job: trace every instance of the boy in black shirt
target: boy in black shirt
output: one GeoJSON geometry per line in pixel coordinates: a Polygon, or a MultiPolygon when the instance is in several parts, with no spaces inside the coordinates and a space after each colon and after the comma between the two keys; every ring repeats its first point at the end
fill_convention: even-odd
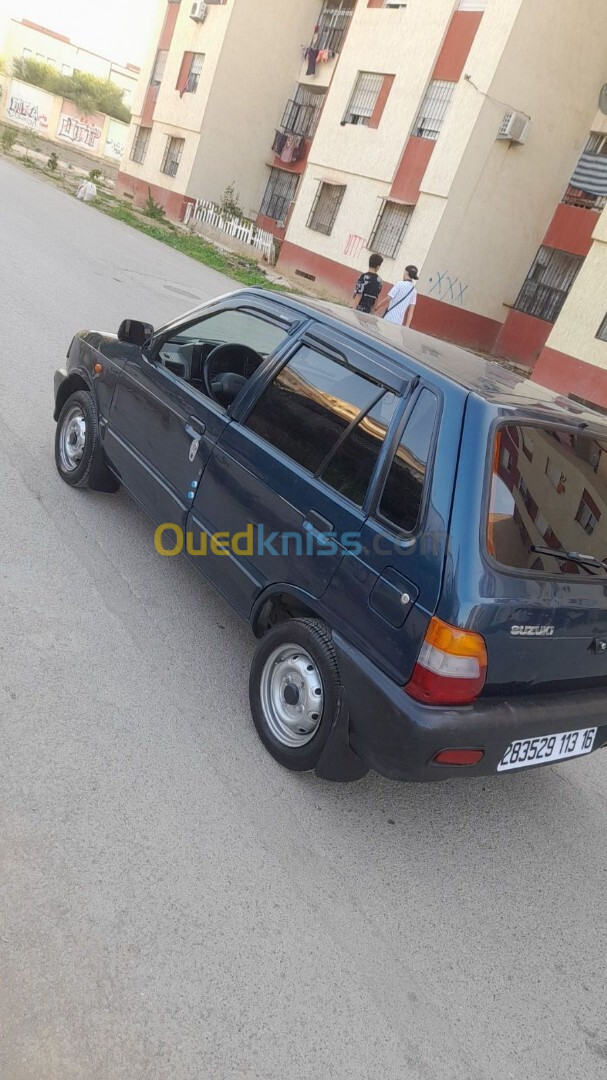
{"type": "Polygon", "coordinates": [[[361,275],[356,282],[355,291],[353,295],[355,299],[359,298],[355,308],[361,312],[368,313],[372,313],[382,290],[383,284],[377,273],[383,262],[383,258],[380,255],[372,254],[369,260],[369,271],[361,275]]]}

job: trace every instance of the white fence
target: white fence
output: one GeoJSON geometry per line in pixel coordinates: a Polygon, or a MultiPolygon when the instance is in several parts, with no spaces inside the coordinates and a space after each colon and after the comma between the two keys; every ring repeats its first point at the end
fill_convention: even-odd
{"type": "Polygon", "coordinates": [[[195,204],[188,203],[185,218],[185,224],[193,224],[197,223],[206,224],[243,244],[250,245],[262,252],[269,263],[273,264],[275,260],[275,244],[273,235],[266,231],[259,229],[253,222],[235,217],[229,217],[222,215],[219,208],[216,204],[202,200],[197,200],[195,204]]]}

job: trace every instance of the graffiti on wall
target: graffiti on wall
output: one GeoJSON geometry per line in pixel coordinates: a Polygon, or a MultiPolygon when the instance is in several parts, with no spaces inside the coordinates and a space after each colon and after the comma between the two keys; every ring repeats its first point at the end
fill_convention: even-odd
{"type": "Polygon", "coordinates": [[[124,155],[129,126],[111,118],[108,125],[106,139],[103,151],[104,155],[118,161],[121,160],[124,155]]]}
{"type": "Polygon", "coordinates": [[[100,143],[105,117],[101,114],[96,113],[92,115],[83,116],[74,103],[64,98],[57,128],[56,137],[75,146],[97,153],[100,149],[100,143]]]}
{"type": "Polygon", "coordinates": [[[88,149],[95,150],[101,136],[101,128],[93,124],[88,123],[84,120],[79,120],[72,117],[61,115],[57,132],[57,137],[76,144],[83,146],[88,149]]]}
{"type": "Polygon", "coordinates": [[[469,286],[463,283],[459,278],[450,276],[449,272],[445,271],[437,273],[435,277],[430,277],[429,282],[431,286],[428,295],[431,296],[434,294],[436,299],[443,301],[452,303],[464,307],[464,294],[468,290],[469,286]]]}
{"type": "Polygon", "coordinates": [[[5,115],[11,122],[39,133],[48,133],[49,117],[53,100],[51,96],[38,88],[13,80],[6,98],[5,115]]]}
{"type": "Polygon", "coordinates": [[[354,257],[358,257],[365,244],[365,238],[354,234],[349,234],[344,250],[344,255],[348,255],[354,257]]]}

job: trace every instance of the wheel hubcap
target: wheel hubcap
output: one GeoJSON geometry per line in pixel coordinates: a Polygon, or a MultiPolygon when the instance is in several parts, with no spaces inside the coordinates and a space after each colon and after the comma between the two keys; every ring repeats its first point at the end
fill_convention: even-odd
{"type": "Polygon", "coordinates": [[[59,455],[63,469],[67,472],[74,471],[80,463],[84,453],[86,441],[86,422],[84,414],[80,406],[75,405],[65,414],[59,438],[59,455]]]}
{"type": "Polygon", "coordinates": [[[307,652],[295,644],[285,644],[275,649],[264,665],[260,682],[261,703],[268,726],[272,734],[282,745],[292,748],[302,747],[311,741],[320,726],[324,704],[324,690],[318,667],[307,652]]]}

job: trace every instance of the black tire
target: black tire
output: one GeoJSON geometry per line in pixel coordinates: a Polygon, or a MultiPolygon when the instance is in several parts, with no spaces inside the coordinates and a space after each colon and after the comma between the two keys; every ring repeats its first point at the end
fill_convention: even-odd
{"type": "MultiPolygon", "coordinates": [[[[341,695],[341,683],[329,627],[324,622],[310,618],[297,618],[283,622],[270,629],[259,642],[251,667],[249,686],[250,705],[254,723],[261,741],[275,760],[291,771],[306,771],[314,769],[335,722],[341,695]],[[284,738],[277,737],[276,713],[272,706],[268,707],[268,688],[271,683],[270,672],[274,669],[278,680],[279,673],[271,659],[282,646],[288,651],[290,645],[301,648],[312,661],[312,665],[306,664],[304,670],[313,672],[308,676],[311,686],[319,675],[322,702],[317,729],[303,745],[287,745],[284,738]]],[[[302,702],[311,700],[308,684],[302,680],[302,702]]],[[[293,660],[282,660],[279,656],[275,663],[283,665],[293,662],[301,664],[302,658],[294,655],[293,660]]],[[[292,737],[304,739],[305,735],[294,732],[292,737]]],[[[281,697],[280,709],[286,708],[281,697]]],[[[311,694],[316,693],[318,688],[312,688],[311,694]]]]}
{"type": "Polygon", "coordinates": [[[77,390],[67,399],[62,408],[58,419],[55,438],[55,460],[57,469],[64,482],[73,487],[83,487],[87,486],[100,490],[115,491],[119,485],[105,464],[99,438],[98,412],[93,395],[89,391],[77,390]],[[81,449],[77,444],[79,435],[84,431],[84,440],[81,449]]]}

